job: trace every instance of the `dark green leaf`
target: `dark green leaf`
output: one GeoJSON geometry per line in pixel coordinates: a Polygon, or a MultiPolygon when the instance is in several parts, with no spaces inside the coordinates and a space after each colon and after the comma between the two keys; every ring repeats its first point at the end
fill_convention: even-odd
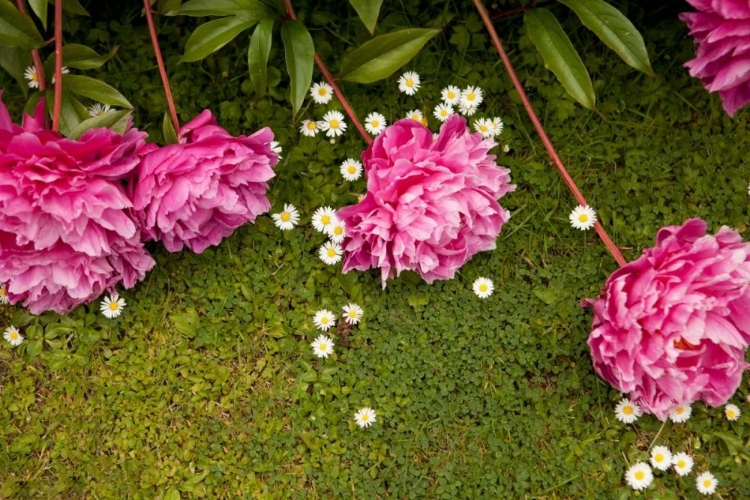
{"type": "Polygon", "coordinates": [[[365,43],[353,51],[344,55],[342,62],[340,79],[361,83],[371,83],[387,77],[406,64],[416,55],[426,42],[440,32],[439,30],[414,28],[381,35],[365,43]]]}
{"type": "Polygon", "coordinates": [[[283,22],[281,29],[281,34],[285,49],[286,63],[291,82],[290,98],[295,116],[301,107],[312,80],[312,75],[314,60],[314,48],[312,38],[303,24],[296,20],[283,22]]]}
{"type": "Polygon", "coordinates": [[[267,64],[272,42],[272,32],[274,20],[267,19],[260,22],[255,29],[251,39],[248,51],[248,60],[250,77],[258,97],[262,97],[266,91],[267,85],[267,64]]]}
{"type": "MultiPolygon", "coordinates": [[[[61,134],[68,136],[80,123],[82,121],[77,110],[77,107],[74,103],[74,101],[80,105],[80,103],[68,92],[63,89],[61,101],[59,128],[61,134]]],[[[51,116],[52,115],[54,104],[53,92],[51,88],[47,93],[46,105],[51,116]]]]}
{"type": "Polygon", "coordinates": [[[31,18],[27,15],[21,14],[8,0],[0,0],[0,44],[9,47],[19,47],[27,49],[40,48],[44,42],[41,36],[37,30],[31,18]]]}
{"type": "Polygon", "coordinates": [[[191,0],[181,5],[178,9],[168,12],[168,16],[183,15],[195,17],[214,16],[235,16],[247,21],[258,21],[262,19],[271,17],[271,13],[263,3],[257,0],[191,0]]]}
{"type": "Polygon", "coordinates": [[[552,71],[570,95],[583,106],[589,109],[595,109],[595,96],[593,86],[589,75],[580,57],[555,17],[549,10],[542,8],[537,8],[525,12],[524,20],[529,37],[541,54],[545,62],[545,67],[552,71]]]}
{"type": "Polygon", "coordinates": [[[34,112],[39,102],[39,101],[43,94],[38,91],[36,91],[31,94],[24,107],[23,112],[30,116],[34,116],[34,112]]]}
{"type": "Polygon", "coordinates": [[[186,44],[185,51],[181,62],[191,62],[200,60],[215,52],[235,38],[239,33],[253,26],[258,21],[251,21],[238,17],[227,17],[205,23],[198,27],[191,35],[186,44]]]}
{"type": "MultiPolygon", "coordinates": [[[[72,43],[63,46],[63,65],[73,68],[86,70],[89,69],[97,69],[114,56],[119,48],[119,45],[112,48],[108,54],[100,55],[88,46],[72,43]]],[[[45,74],[49,75],[54,73],[54,53],[51,53],[44,62],[43,66],[45,74]]]]}
{"type": "MultiPolygon", "coordinates": [[[[63,10],[70,13],[80,15],[89,16],[89,14],[84,7],[80,4],[79,0],[63,0],[63,10]]],[[[54,0],[48,0],[50,4],[54,4],[54,0]]]]}
{"type": "Polygon", "coordinates": [[[181,498],[179,491],[173,488],[170,488],[165,494],[163,498],[163,500],[180,500],[181,498]]]}
{"type": "Polygon", "coordinates": [[[367,29],[372,34],[374,33],[379,13],[383,0],[350,0],[351,4],[354,8],[367,29]]]}
{"type": "Polygon", "coordinates": [[[15,47],[7,47],[0,45],[0,67],[11,75],[21,86],[27,86],[27,82],[24,79],[24,71],[31,63],[29,51],[15,47]]]}
{"type": "Polygon", "coordinates": [[[165,112],[164,116],[163,121],[162,129],[164,138],[166,144],[175,144],[179,142],[176,131],[168,112],[165,112]]]}
{"type": "Polygon", "coordinates": [[[602,0],[559,0],[573,10],[579,17],[582,23],[596,34],[600,39],[623,59],[627,64],[636,69],[651,76],[655,76],[651,67],[647,51],[642,36],[631,22],[615,7],[602,0]]]}
{"type": "Polygon", "coordinates": [[[42,24],[45,29],[47,28],[47,24],[48,4],[47,0],[29,0],[29,4],[32,10],[42,23],[42,24]]]}
{"type": "Polygon", "coordinates": [[[111,111],[92,118],[89,118],[83,121],[76,126],[71,133],[66,136],[72,139],[78,139],[88,130],[96,128],[108,128],[113,126],[124,117],[129,115],[132,111],[130,110],[122,110],[118,111],[111,111]]]}
{"type": "Polygon", "coordinates": [[[102,103],[125,108],[133,108],[132,104],[114,88],[103,82],[87,76],[65,74],[63,77],[63,88],[71,93],[83,96],[102,103]]]}
{"type": "Polygon", "coordinates": [[[182,0],[159,0],[158,5],[158,12],[163,15],[168,15],[170,12],[178,10],[180,8],[182,0]]]}

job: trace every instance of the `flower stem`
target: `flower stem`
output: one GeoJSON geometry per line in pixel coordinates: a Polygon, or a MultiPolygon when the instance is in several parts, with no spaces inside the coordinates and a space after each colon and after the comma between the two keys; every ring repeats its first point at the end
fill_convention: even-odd
{"type": "Polygon", "coordinates": [[[54,95],[53,123],[52,127],[55,132],[59,132],[59,126],[61,109],[62,87],[62,0],[55,0],[54,7],[54,28],[55,50],[55,72],[54,95]]]}
{"type": "Polygon", "coordinates": [[[150,4],[149,0],[144,0],[144,7],[154,52],[159,70],[167,101],[172,122],[177,134],[179,134],[180,126],[167,74],[163,60],[159,44],[150,4]]]}
{"type": "MultiPolygon", "coordinates": [[[[520,82],[496,32],[485,6],[481,0],[473,0],[478,11],[508,73],[528,115],[541,139],[554,165],[580,205],[588,206],[588,204],[569,174],[536,114],[520,82]]],[[[606,247],[620,266],[625,266],[627,262],[622,255],[619,249],[611,239],[598,220],[595,224],[595,229],[606,247]]]]}
{"type": "Polygon", "coordinates": [[[659,437],[667,422],[667,420],[665,419],[658,431],[656,435],[649,446],[648,451],[650,451],[659,437]]]}
{"type": "MultiPolygon", "coordinates": [[[[31,54],[34,66],[36,71],[39,87],[40,93],[46,89],[46,85],[44,73],[43,66],[38,50],[32,48],[31,54]]],[[[23,14],[28,15],[24,0],[17,0],[16,2],[18,10],[23,14]]]]}
{"type": "MultiPolygon", "coordinates": [[[[357,130],[368,145],[372,142],[372,139],[358,119],[352,108],[341,90],[338,86],[335,79],[326,66],[316,51],[314,57],[315,63],[319,70],[323,75],[325,79],[331,86],[336,96],[357,130]]],[[[284,0],[287,16],[293,20],[297,19],[295,12],[292,5],[291,0],[284,0]]]]}

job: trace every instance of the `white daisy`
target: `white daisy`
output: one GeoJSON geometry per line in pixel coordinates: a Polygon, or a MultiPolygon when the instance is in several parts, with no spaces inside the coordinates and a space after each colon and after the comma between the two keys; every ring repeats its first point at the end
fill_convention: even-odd
{"type": "Polygon", "coordinates": [[[310,137],[316,136],[319,131],[318,122],[311,120],[303,120],[302,124],[300,128],[300,132],[305,136],[310,137]]]}
{"type": "MultiPolygon", "coordinates": [[[[69,74],[69,70],[68,68],[63,66],[61,70],[61,73],[64,74],[69,74]]],[[[53,74],[51,81],[52,84],[54,85],[56,81],[55,77],[53,74]]]]}
{"type": "Polygon", "coordinates": [[[636,490],[642,490],[649,486],[653,480],[653,474],[651,468],[645,462],[637,462],[628,469],[625,475],[627,484],[636,490]]]}
{"type": "Polygon", "coordinates": [[[406,116],[406,117],[419,122],[421,123],[423,121],[424,117],[421,111],[417,109],[411,111],[409,111],[406,116]]]}
{"type": "Polygon", "coordinates": [[[504,128],[504,124],[501,118],[497,117],[495,117],[491,120],[492,126],[492,137],[496,137],[501,134],[504,128]]]}
{"type": "Polygon", "coordinates": [[[622,422],[628,424],[635,422],[642,414],[640,407],[636,404],[631,402],[628,398],[624,398],[619,401],[615,408],[615,414],[617,419],[622,422]]]}
{"type": "Polygon", "coordinates": [[[591,207],[579,205],[569,214],[569,219],[573,228],[581,230],[587,230],[594,227],[597,219],[596,217],[596,213],[591,207]]]}
{"type": "Polygon", "coordinates": [[[18,346],[23,342],[24,338],[18,329],[13,326],[9,326],[4,332],[4,336],[5,340],[11,344],[11,346],[18,346]]]}
{"type": "Polygon", "coordinates": [[[89,116],[92,118],[100,116],[107,113],[111,111],[111,107],[107,104],[96,103],[91,106],[88,109],[89,116]]]}
{"type": "Polygon", "coordinates": [[[473,286],[473,290],[476,295],[480,298],[486,298],[493,294],[494,289],[494,285],[492,281],[488,279],[483,277],[479,277],[474,281],[473,286]]]}
{"type": "Polygon", "coordinates": [[[323,331],[327,331],[327,330],[335,325],[336,318],[330,310],[318,310],[314,316],[313,321],[317,328],[323,331]]]}
{"type": "Polygon", "coordinates": [[[477,110],[478,106],[468,104],[462,101],[461,101],[458,108],[460,113],[465,116],[472,116],[477,110]]]}
{"type": "Polygon", "coordinates": [[[724,409],[727,420],[734,421],[738,420],[741,415],[741,411],[740,411],[739,407],[733,404],[727,404],[724,409]]]}
{"type": "Polygon", "coordinates": [[[28,84],[29,88],[39,88],[39,79],[38,74],[34,66],[30,66],[25,69],[24,75],[25,79],[29,80],[28,84]]]}
{"type": "Polygon", "coordinates": [[[278,156],[278,161],[280,161],[282,157],[281,155],[282,151],[282,147],[280,146],[278,141],[271,141],[270,145],[271,151],[277,154],[278,156]]]}
{"type": "Polygon", "coordinates": [[[488,138],[492,137],[494,132],[493,127],[493,123],[490,119],[481,118],[474,121],[474,127],[475,131],[481,133],[483,138],[488,138]]]}
{"type": "Polygon", "coordinates": [[[460,103],[466,107],[473,107],[475,108],[480,105],[483,101],[483,94],[481,88],[469,86],[461,92],[460,103]]]}
{"type": "Polygon", "coordinates": [[[370,134],[374,135],[378,135],[386,128],[387,124],[385,117],[381,113],[373,112],[366,116],[365,123],[365,128],[370,134]]]}
{"type": "Polygon", "coordinates": [[[328,231],[328,227],[333,224],[336,220],[335,212],[333,208],[328,206],[324,206],[326,207],[318,208],[314,213],[312,219],[312,224],[315,229],[320,232],[327,233],[328,231]]]}
{"type": "Polygon", "coordinates": [[[341,136],[346,130],[347,126],[344,120],[344,115],[338,111],[328,111],[323,117],[323,121],[318,123],[319,129],[326,131],[326,136],[329,137],[341,136]]]}
{"type": "Polygon", "coordinates": [[[653,467],[657,469],[662,471],[666,471],[672,464],[672,454],[670,450],[665,446],[656,446],[651,450],[650,462],[653,467]]]}
{"type": "Polygon", "coordinates": [[[108,297],[105,297],[100,304],[100,309],[103,315],[107,318],[111,319],[120,316],[125,306],[127,305],[124,299],[119,297],[117,294],[112,294],[108,297]]]}
{"type": "Polygon", "coordinates": [[[442,90],[441,95],[442,100],[448,105],[452,106],[458,104],[460,100],[461,96],[461,91],[457,86],[450,85],[442,90]]]}
{"type": "Polygon", "coordinates": [[[376,420],[376,414],[374,410],[368,407],[366,407],[359,410],[355,415],[355,423],[362,428],[368,427],[373,424],[376,420]]]}
{"type": "Polygon", "coordinates": [[[708,471],[706,471],[699,475],[696,479],[696,485],[699,492],[705,495],[713,494],[715,492],[718,485],[718,481],[714,475],[708,471]]]}
{"type": "Polygon", "coordinates": [[[337,244],[341,244],[346,234],[345,231],[345,227],[343,222],[337,220],[328,227],[329,240],[333,243],[337,244]]]}
{"type": "Polygon", "coordinates": [[[0,304],[9,304],[9,298],[7,294],[7,289],[5,284],[1,284],[3,285],[0,285],[0,304]]]}
{"type": "Polygon", "coordinates": [[[676,407],[669,415],[670,420],[675,423],[682,423],[688,420],[692,413],[692,409],[690,404],[681,404],[676,407]]]}
{"type": "Polygon", "coordinates": [[[344,315],[342,315],[346,322],[351,325],[356,324],[360,321],[363,315],[363,310],[358,304],[351,303],[343,307],[344,315]]]}
{"type": "Polygon", "coordinates": [[[333,265],[341,261],[343,252],[341,247],[339,244],[329,241],[320,247],[319,252],[319,256],[321,260],[325,263],[329,265],[333,265]]]}
{"type": "Polygon", "coordinates": [[[691,472],[694,464],[694,461],[692,457],[684,452],[680,452],[673,456],[673,467],[676,473],[680,476],[685,476],[691,472]]]}
{"type": "Polygon", "coordinates": [[[349,158],[340,165],[340,171],[343,177],[348,181],[355,181],[360,178],[363,168],[362,163],[352,158],[349,158]]]}
{"type": "Polygon", "coordinates": [[[310,92],[312,99],[318,104],[326,104],[332,100],[333,94],[333,88],[329,84],[324,82],[314,84],[311,88],[310,92]]]}
{"type": "Polygon", "coordinates": [[[276,226],[283,231],[290,230],[294,228],[299,222],[300,216],[298,211],[294,205],[289,204],[285,204],[282,212],[273,214],[272,217],[276,226]]]}
{"type": "Polygon", "coordinates": [[[324,335],[320,335],[311,344],[314,354],[318,357],[322,358],[326,358],[333,353],[333,348],[334,344],[331,338],[324,335]]]}
{"type": "Polygon", "coordinates": [[[439,121],[443,122],[447,120],[453,113],[454,115],[454,110],[452,106],[448,104],[441,103],[441,104],[436,105],[433,111],[433,116],[435,116],[439,121]]]}
{"type": "Polygon", "coordinates": [[[418,90],[420,86],[420,78],[417,73],[412,71],[408,71],[403,74],[398,80],[399,86],[399,90],[404,93],[411,96],[415,94],[418,90]]]}

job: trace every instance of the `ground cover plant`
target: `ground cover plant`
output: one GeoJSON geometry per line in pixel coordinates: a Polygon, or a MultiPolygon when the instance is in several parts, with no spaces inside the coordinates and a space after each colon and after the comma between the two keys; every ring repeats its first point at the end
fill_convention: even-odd
{"type": "MultiPolygon", "coordinates": [[[[3,324],[17,326],[26,338],[22,346],[0,348],[0,498],[699,498],[695,477],[708,469],[716,476],[721,498],[749,497],[747,378],[731,401],[742,414],[730,421],[722,409],[695,404],[686,422],[643,416],[630,425],[617,420],[614,409],[623,396],[594,374],[586,341],[591,328],[591,310],[580,308],[580,300],[595,296],[616,265],[593,233],[572,229],[568,217],[576,204],[554,171],[491,47],[481,22],[469,4],[385,1],[379,22],[383,29],[412,26],[443,28],[405,69],[420,74],[420,89],[413,97],[399,91],[399,73],[369,86],[341,85],[361,119],[375,110],[392,120],[418,108],[437,131],[431,112],[446,84],[477,85],[485,91],[484,115],[502,117],[505,126],[494,151],[500,165],[510,168],[516,190],[501,199],[510,216],[492,252],[478,253],[452,280],[426,284],[413,272],[391,280],[383,292],[379,271],[345,273],[320,261],[317,252],[326,239],[310,225],[318,207],[352,205],[365,190],[365,180],[345,181],[340,163],[359,156],[364,144],[352,131],[336,138],[303,136],[284,93],[288,87],[283,50],[278,43],[270,49],[267,93],[259,98],[247,71],[247,43],[234,42],[199,63],[181,63],[186,41],[199,23],[189,18],[160,19],[160,38],[182,124],[209,108],[234,136],[271,126],[283,152],[268,192],[272,210],[201,254],[172,254],[155,244],[148,247],[157,264],[138,286],[120,293],[128,304],[117,318],[104,318],[96,301],[65,316],[49,313],[34,317],[20,308],[0,308],[3,324]],[[628,487],[624,473],[636,462],[647,462],[658,445],[689,453],[695,462],[691,476],[654,470],[654,480],[644,493],[628,487]],[[340,319],[351,302],[364,309],[359,323],[322,332],[315,325],[316,312],[325,309],[340,319]],[[281,232],[271,218],[293,203],[301,215],[298,228],[281,232]],[[323,333],[334,339],[333,353],[317,358],[310,345],[323,333]],[[493,295],[480,300],[471,288],[479,276],[493,281],[493,295]],[[354,416],[365,407],[375,410],[375,423],[359,427],[354,416]]],[[[598,113],[578,107],[555,78],[513,15],[496,24],[549,134],[599,217],[629,261],[654,244],[655,230],[697,216],[707,221],[710,233],[727,224],[747,237],[749,167],[743,146],[749,135],[746,110],[727,118],[717,97],[708,95],[681,65],[693,57],[694,47],[677,15],[687,7],[677,2],[649,11],[644,5],[628,4],[628,15],[643,31],[657,79],[640,74],[613,57],[564,7],[550,7],[570,35],[593,79],[598,113]]],[[[67,37],[107,53],[120,46],[108,64],[95,72],[134,103],[136,125],[161,143],[166,105],[140,5],[115,9],[106,4],[88,6],[93,20],[75,16],[65,27],[67,37]]],[[[295,4],[322,58],[334,68],[350,41],[365,42],[356,13],[344,2],[295,4]]],[[[3,98],[16,118],[26,102],[22,90],[2,76],[3,98]]],[[[326,112],[342,110],[335,99],[323,107],[307,98],[298,118],[320,120],[326,112]]]]}

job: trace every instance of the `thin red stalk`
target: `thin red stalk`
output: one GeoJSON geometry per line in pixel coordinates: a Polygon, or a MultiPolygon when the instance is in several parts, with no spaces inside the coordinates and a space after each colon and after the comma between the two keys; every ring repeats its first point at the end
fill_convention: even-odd
{"type": "Polygon", "coordinates": [[[55,72],[54,95],[53,124],[53,131],[59,131],[59,125],[61,108],[62,86],[62,0],[55,0],[54,9],[54,26],[55,48],[55,72]]]}
{"type": "Polygon", "coordinates": [[[536,0],[531,3],[521,7],[512,9],[506,11],[500,12],[494,12],[489,16],[494,19],[505,17],[515,14],[524,12],[534,7],[539,2],[536,0]]]}
{"type": "MultiPolygon", "coordinates": [[[[31,53],[33,62],[37,75],[39,86],[39,91],[44,91],[46,88],[45,76],[44,73],[43,66],[38,50],[32,48],[31,53]]],[[[24,0],[17,0],[16,2],[18,10],[23,14],[28,14],[25,4],[24,0]]]]}
{"type": "Polygon", "coordinates": [[[163,60],[159,44],[150,4],[149,0],[144,0],[144,7],[154,52],[157,62],[168,105],[171,118],[176,132],[179,134],[180,126],[165,66],[163,60]]]}
{"type": "MultiPolygon", "coordinates": [[[[519,80],[496,32],[482,0],[473,0],[476,7],[484,23],[506,69],[522,101],[523,105],[543,143],[552,161],[579,204],[586,206],[588,204],[569,174],[536,114],[519,80]]],[[[595,225],[596,231],[606,247],[620,266],[627,264],[619,249],[611,239],[598,220],[595,225]]]]}
{"type": "MultiPolygon", "coordinates": [[[[335,79],[319,56],[316,51],[314,55],[315,64],[323,75],[326,81],[331,85],[334,93],[357,130],[368,145],[372,142],[372,139],[366,131],[364,127],[357,117],[343,93],[337,84],[335,79]]],[[[287,16],[291,19],[296,20],[297,18],[290,0],[284,0],[287,16]]]]}

